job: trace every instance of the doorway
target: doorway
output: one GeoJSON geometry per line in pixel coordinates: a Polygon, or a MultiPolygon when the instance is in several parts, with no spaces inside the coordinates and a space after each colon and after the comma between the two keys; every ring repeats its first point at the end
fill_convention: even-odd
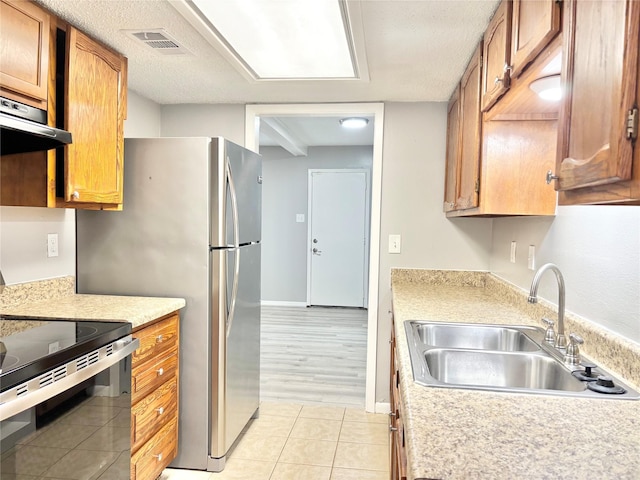
{"type": "Polygon", "coordinates": [[[308,195],[308,212],[307,305],[314,306],[366,307],[367,266],[368,261],[369,205],[368,170],[309,170],[308,195]]]}
{"type": "MultiPolygon", "coordinates": [[[[381,196],[382,172],[382,147],[383,139],[384,107],[383,103],[354,103],[352,104],[293,104],[247,105],[245,109],[245,145],[249,148],[259,151],[259,139],[260,119],[264,116],[307,116],[311,117],[346,116],[356,116],[369,115],[374,118],[374,129],[373,158],[371,176],[371,194],[370,213],[371,217],[369,237],[370,241],[369,247],[367,317],[367,344],[365,402],[365,409],[370,412],[376,412],[375,392],[376,388],[378,301],[379,276],[381,196]]],[[[386,407],[384,404],[379,406],[383,411],[386,407]]]]}

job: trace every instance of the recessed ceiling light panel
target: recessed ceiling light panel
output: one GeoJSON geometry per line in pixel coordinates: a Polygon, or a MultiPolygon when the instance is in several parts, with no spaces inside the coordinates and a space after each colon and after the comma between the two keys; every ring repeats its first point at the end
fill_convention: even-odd
{"type": "Polygon", "coordinates": [[[200,32],[220,50],[220,46],[215,45],[213,41],[223,44],[224,53],[233,55],[255,79],[264,80],[317,79],[352,79],[358,77],[358,69],[354,60],[354,50],[346,6],[343,0],[279,0],[275,1],[255,0],[223,1],[199,0],[184,0],[172,3],[200,32]]]}

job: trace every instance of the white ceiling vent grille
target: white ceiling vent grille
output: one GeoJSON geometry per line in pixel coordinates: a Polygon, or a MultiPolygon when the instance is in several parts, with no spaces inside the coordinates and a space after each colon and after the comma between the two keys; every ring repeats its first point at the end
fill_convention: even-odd
{"type": "Polygon", "coordinates": [[[120,30],[125,34],[137,42],[144,44],[155,52],[162,55],[188,55],[192,54],[167,32],[163,29],[158,29],[132,30],[120,30]]]}

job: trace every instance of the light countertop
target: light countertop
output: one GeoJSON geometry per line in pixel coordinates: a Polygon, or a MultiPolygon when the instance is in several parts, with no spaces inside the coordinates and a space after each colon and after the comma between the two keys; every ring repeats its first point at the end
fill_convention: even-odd
{"type": "Polygon", "coordinates": [[[55,279],[8,286],[0,297],[0,315],[26,317],[37,319],[64,319],[102,321],[126,321],[131,323],[134,329],[184,307],[186,303],[182,298],[74,294],[74,277],[62,277],[55,279]]]}
{"type": "MultiPolygon", "coordinates": [[[[454,322],[471,322],[539,325],[540,307],[526,305],[526,297],[490,275],[481,274],[423,275],[417,271],[395,269],[392,275],[393,305],[402,402],[400,406],[405,432],[409,479],[640,479],[640,400],[587,399],[583,398],[426,387],[414,384],[403,321],[411,319],[454,322]]],[[[640,346],[569,317],[567,331],[574,331],[586,337],[584,342],[599,342],[598,346],[585,350],[589,357],[637,389],[639,376],[640,346]]]]}

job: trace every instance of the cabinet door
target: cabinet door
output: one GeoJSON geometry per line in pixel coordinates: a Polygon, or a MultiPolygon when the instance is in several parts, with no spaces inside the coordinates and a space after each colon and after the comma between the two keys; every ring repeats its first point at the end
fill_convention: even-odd
{"type": "Polygon", "coordinates": [[[518,76],[528,64],[532,62],[544,48],[560,31],[560,22],[561,4],[556,0],[513,0],[512,25],[512,47],[511,60],[513,69],[511,73],[512,77],[518,76]]]}
{"type": "Polygon", "coordinates": [[[446,212],[455,210],[457,197],[457,186],[459,182],[458,174],[459,170],[460,136],[460,91],[459,86],[457,87],[448,103],[447,128],[446,165],[445,178],[445,187],[443,211],[446,212]]]}
{"type": "Polygon", "coordinates": [[[503,0],[496,11],[488,26],[484,36],[482,96],[482,111],[486,111],[508,90],[510,82],[509,72],[510,68],[511,14],[512,5],[511,0],[503,0]]]}
{"type": "Polygon", "coordinates": [[[458,195],[456,202],[456,209],[467,209],[477,207],[479,200],[479,177],[480,161],[481,127],[480,95],[481,91],[481,61],[482,45],[479,45],[470,62],[462,78],[460,86],[461,105],[460,130],[460,160],[458,177],[459,181],[458,195]]]}
{"type": "Polygon", "coordinates": [[[46,109],[49,56],[49,39],[50,19],[49,14],[32,2],[9,0],[0,0],[0,30],[2,34],[0,38],[0,87],[36,100],[35,104],[23,98],[17,98],[39,108],[46,109]]]}
{"type": "Polygon", "coordinates": [[[598,0],[586,1],[570,0],[566,6],[565,15],[565,42],[563,73],[563,84],[572,86],[561,106],[556,173],[559,177],[556,190],[571,190],[583,187],[610,184],[630,179],[632,175],[633,143],[631,138],[627,138],[626,125],[629,112],[636,104],[640,14],[640,2],[635,0],[619,1],[598,0]]]}
{"type": "Polygon", "coordinates": [[[73,143],[66,148],[65,165],[65,201],[75,203],[122,204],[123,182],[123,127],[126,114],[126,58],[114,52],[72,27],[67,28],[67,44],[68,60],[67,65],[66,126],[73,134],[73,143]]]}

